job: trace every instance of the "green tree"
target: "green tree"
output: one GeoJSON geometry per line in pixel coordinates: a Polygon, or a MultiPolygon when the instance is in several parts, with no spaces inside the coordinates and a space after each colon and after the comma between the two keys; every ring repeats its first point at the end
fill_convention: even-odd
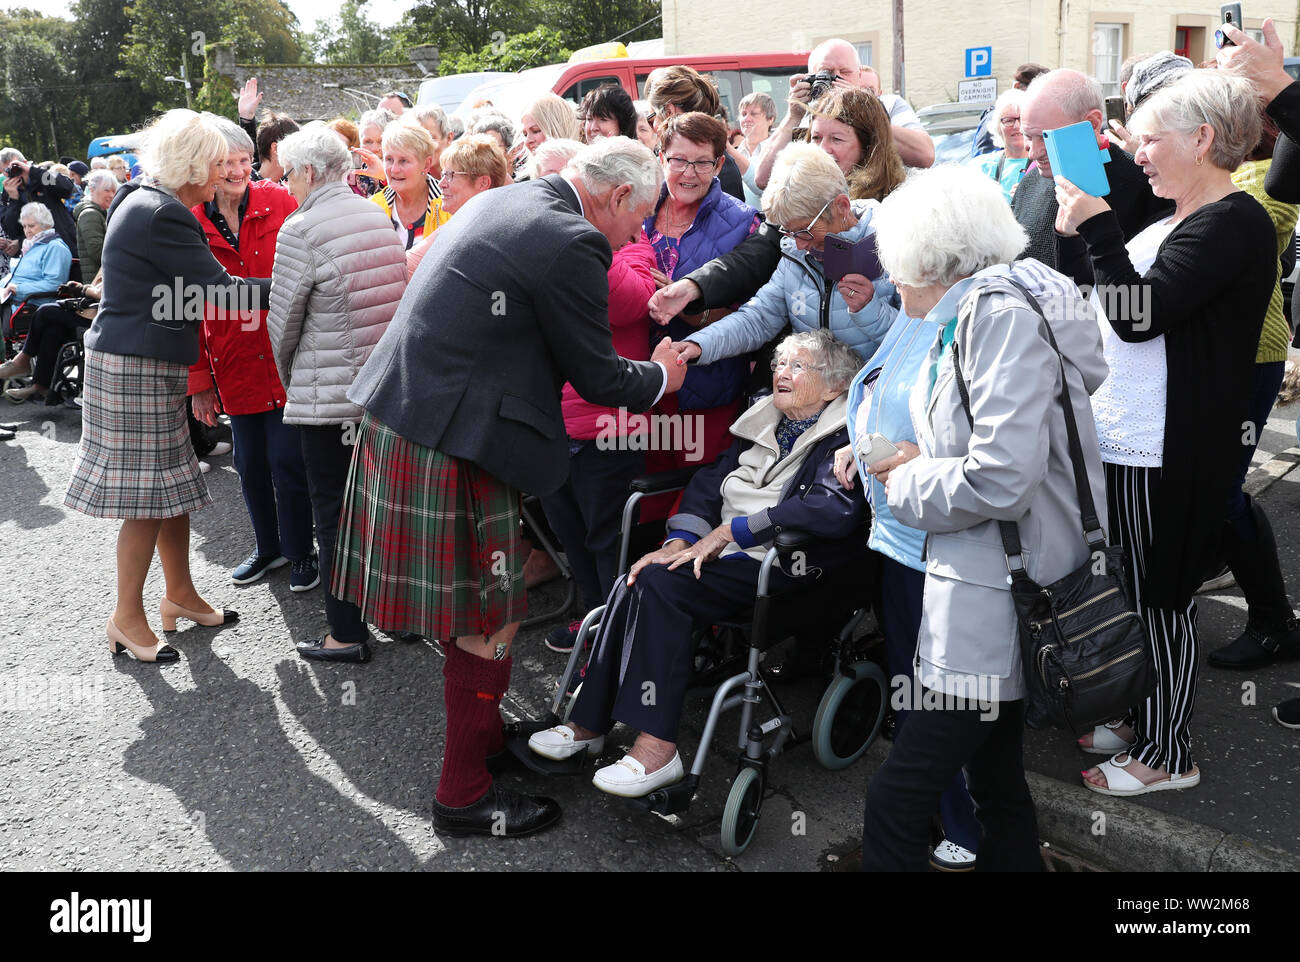
{"type": "Polygon", "coordinates": [[[72,10],[74,31],[68,59],[76,73],[79,93],[85,98],[89,126],[81,140],[87,142],[95,136],[127,132],[140,126],[152,111],[154,99],[134,76],[123,76],[122,45],[131,25],[123,0],[77,0],[72,10]]]}
{"type": "Polygon", "coordinates": [[[337,17],[325,18],[317,21],[316,28],[309,36],[309,43],[316,62],[334,64],[363,64],[384,62],[383,58],[389,51],[390,44],[380,27],[365,15],[364,6],[368,0],[345,0],[337,17]]]}
{"type": "Polygon", "coordinates": [[[487,70],[514,72],[532,67],[566,60],[572,51],[566,47],[560,31],[546,26],[538,26],[525,33],[512,35],[504,40],[494,41],[474,53],[449,55],[441,60],[440,72],[444,75],[487,70]]]}
{"type": "Polygon", "coordinates": [[[9,29],[0,34],[0,53],[4,66],[4,93],[7,104],[7,133],[27,157],[34,159],[56,158],[62,152],[79,152],[80,148],[72,142],[70,127],[80,129],[84,121],[84,100],[76,94],[76,84],[50,36],[64,42],[70,33],[71,23],[56,21],[65,24],[62,28],[27,23],[28,29],[9,29]]]}

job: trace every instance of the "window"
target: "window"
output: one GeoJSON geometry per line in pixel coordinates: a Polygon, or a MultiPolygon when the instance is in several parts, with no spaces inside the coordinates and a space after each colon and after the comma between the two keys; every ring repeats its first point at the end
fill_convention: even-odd
{"type": "Polygon", "coordinates": [[[789,79],[792,74],[805,72],[796,68],[764,68],[748,68],[741,71],[744,82],[749,92],[760,92],[769,94],[775,102],[777,122],[784,116],[790,89],[789,79]]]}
{"type": "Polygon", "coordinates": [[[862,66],[873,66],[872,55],[872,45],[871,41],[853,44],[858,54],[860,62],[862,66]]]}
{"type": "Polygon", "coordinates": [[[621,86],[620,79],[616,76],[605,76],[607,77],[590,78],[584,79],[570,86],[563,94],[563,98],[580,105],[585,96],[588,92],[606,84],[612,83],[621,86]]]}
{"type": "Polygon", "coordinates": [[[1123,58],[1125,25],[1116,23],[1095,23],[1093,34],[1093,74],[1103,87],[1103,96],[1107,97],[1120,95],[1119,73],[1123,58]]]}

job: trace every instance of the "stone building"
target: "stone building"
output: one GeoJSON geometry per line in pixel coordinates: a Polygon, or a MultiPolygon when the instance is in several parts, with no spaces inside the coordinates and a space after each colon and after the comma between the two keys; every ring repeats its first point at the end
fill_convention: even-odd
{"type": "MultiPolygon", "coordinates": [[[[997,78],[999,92],[1008,88],[1015,68],[1025,61],[1075,68],[1099,77],[1109,94],[1118,93],[1118,68],[1132,54],[1174,49],[1198,62],[1214,56],[1213,33],[1220,14],[1218,0],[1031,0],[903,0],[905,65],[904,94],[916,107],[957,99],[957,82],[965,77],[965,51],[969,48],[992,47],[992,75],[997,78]]],[[[662,0],[666,55],[810,49],[825,38],[840,37],[855,43],[863,59],[879,71],[885,90],[893,89],[893,0],[750,0],[662,0]]],[[[1247,29],[1258,31],[1264,18],[1273,17],[1288,54],[1295,50],[1298,0],[1249,0],[1243,5],[1247,29]]]]}

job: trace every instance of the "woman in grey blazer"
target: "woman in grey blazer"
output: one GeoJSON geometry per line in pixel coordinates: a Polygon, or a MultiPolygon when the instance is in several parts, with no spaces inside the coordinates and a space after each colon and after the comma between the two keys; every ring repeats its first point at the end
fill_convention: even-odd
{"type": "Polygon", "coordinates": [[[1017,522],[1029,576],[1046,585],[1082,566],[1088,556],[1068,446],[1061,390],[1062,369],[1068,381],[1095,504],[1104,504],[1105,486],[1088,397],[1106,377],[1095,314],[1070,280],[1033,260],[1007,265],[1024,247],[1025,235],[1002,199],[998,185],[970,168],[942,167],[917,174],[887,199],[878,216],[878,248],[909,316],[935,319],[939,330],[912,386],[910,412],[918,443],[895,442],[901,453],[873,466],[895,519],[927,532],[922,618],[914,661],[915,679],[901,691],[913,712],[869,788],[865,812],[863,868],[878,870],[925,870],[929,819],[957,772],[964,769],[982,828],[977,871],[1041,870],[1034,810],[1024,776],[1022,754],[1025,689],[1008,566],[997,522],[1017,522]],[[1048,339],[1045,323],[1011,281],[1030,289],[1047,314],[1064,360],[1064,369],[1048,339]],[[953,359],[959,353],[973,422],[966,416],[953,359]]]}
{"type": "Polygon", "coordinates": [[[160,643],[150,628],[143,605],[143,586],[156,547],[167,587],[160,605],[163,628],[174,631],[179,616],[210,627],[236,620],[235,612],[214,610],[197,592],[189,570],[189,512],[212,502],[190,441],[186,400],[188,369],[199,357],[198,327],[208,302],[219,301],[228,309],[255,310],[263,303],[269,280],[232,278],[212,255],[190,207],[211,200],[229,153],[224,136],[209,118],[184,109],[165,113],[146,133],[145,177],[120,188],[109,210],[102,262],[103,287],[99,312],[84,340],[86,352],[81,444],[65,504],[91,516],[124,519],[117,542],[117,603],[106,629],[113,654],[128,650],[140,661],[177,661],[176,650],[160,643]]]}

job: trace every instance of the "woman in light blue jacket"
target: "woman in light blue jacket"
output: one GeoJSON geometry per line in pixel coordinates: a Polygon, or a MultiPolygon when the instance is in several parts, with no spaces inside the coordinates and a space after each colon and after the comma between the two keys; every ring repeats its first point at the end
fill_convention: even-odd
{"type": "MultiPolygon", "coordinates": [[[[22,256],[13,266],[12,276],[3,293],[8,295],[5,312],[7,321],[9,311],[34,294],[43,293],[51,294],[68,281],[72,260],[70,249],[58,236],[53,226],[53,216],[44,204],[33,202],[24,205],[20,213],[20,222],[27,239],[24,243],[22,256]]],[[[53,300],[52,296],[32,303],[46,303],[53,300]]]]}
{"type": "Polygon", "coordinates": [[[705,364],[758,349],[772,340],[789,324],[795,333],[826,328],[838,340],[865,357],[873,355],[898,314],[893,286],[886,277],[870,278],[850,272],[832,286],[827,281],[822,262],[826,238],[833,235],[855,244],[875,232],[872,220],[880,205],[875,200],[850,201],[848,183],[831,156],[811,144],[791,144],[778,157],[764,195],[764,214],[783,233],[781,262],[770,280],[740,309],[688,336],[676,345],[682,357],[705,364]]]}
{"type": "MultiPolygon", "coordinates": [[[[902,311],[875,352],[850,385],[847,413],[849,444],[837,452],[836,473],[844,487],[852,489],[860,478],[873,509],[869,546],[882,556],[880,625],[885,635],[888,668],[895,690],[895,732],[900,731],[908,716],[910,702],[900,692],[912,690],[912,662],[922,617],[924,532],[900,523],[889,509],[882,484],[853,451],[862,439],[875,434],[915,452],[916,435],[909,411],[909,396],[942,325],[932,313],[916,319],[902,311]]],[[[959,773],[944,793],[938,808],[946,836],[931,855],[931,863],[940,870],[963,871],[974,869],[980,830],[964,777],[959,773]]],[[[892,458],[881,466],[889,466],[902,459],[892,458]]]]}

